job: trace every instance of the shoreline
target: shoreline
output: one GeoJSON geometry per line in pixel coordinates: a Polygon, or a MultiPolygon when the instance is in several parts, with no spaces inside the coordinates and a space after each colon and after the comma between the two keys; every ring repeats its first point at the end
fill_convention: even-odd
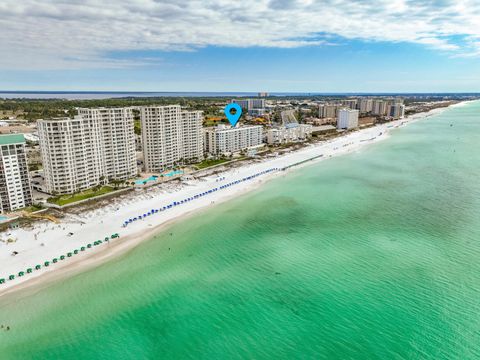
{"type": "Polygon", "coordinates": [[[63,261],[16,279],[0,285],[0,298],[8,300],[15,299],[10,295],[29,296],[53,284],[98,266],[112,259],[119,259],[140,244],[153,238],[169,226],[207,209],[257,189],[266,182],[282,174],[286,174],[298,168],[331,158],[356,151],[368,145],[388,138],[390,130],[439,114],[451,107],[460,106],[468,102],[463,102],[443,108],[439,108],[423,113],[418,113],[406,118],[364,129],[324,142],[320,142],[280,156],[246,164],[238,168],[229,169],[220,174],[180,185],[169,189],[161,185],[143,193],[138,200],[128,199],[115,210],[108,206],[85,213],[81,223],[67,219],[59,225],[42,223],[29,230],[22,229],[18,231],[18,242],[22,241],[24,246],[16,257],[8,256],[10,251],[19,246],[14,244],[0,246],[1,275],[14,274],[36,263],[44,263],[39,259],[50,259],[55,256],[85,242],[85,238],[90,239],[98,238],[97,233],[120,233],[121,237],[63,261]],[[190,196],[223,183],[217,180],[225,177],[230,183],[272,167],[289,168],[285,170],[268,173],[253,180],[214,192],[209,195],[130,224],[126,227],[121,226],[123,220],[149,210],[160,203],[164,204],[190,196]],[[66,239],[68,230],[74,232],[73,236],[66,239]]]}

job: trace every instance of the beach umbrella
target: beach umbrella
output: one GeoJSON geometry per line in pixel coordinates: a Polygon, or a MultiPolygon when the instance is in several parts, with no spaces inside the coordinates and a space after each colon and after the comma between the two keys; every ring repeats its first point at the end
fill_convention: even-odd
{"type": "Polygon", "coordinates": [[[40,270],[41,269],[41,265],[36,265],[35,268],[35,270],[40,270]]]}
{"type": "Polygon", "coordinates": [[[0,284],[4,284],[5,283],[5,279],[4,278],[0,278],[0,284]]]}
{"type": "Polygon", "coordinates": [[[25,273],[22,271],[21,270],[18,274],[19,277],[24,276],[25,273]]]}
{"type": "Polygon", "coordinates": [[[105,241],[109,241],[109,237],[105,237],[104,241],[105,239],[105,241]]]}
{"type": "Polygon", "coordinates": [[[67,257],[72,257],[73,254],[70,252],[68,252],[67,255],[67,257]]]}
{"type": "Polygon", "coordinates": [[[74,252],[74,254],[78,254],[79,250],[75,249],[74,252]]]}
{"type": "Polygon", "coordinates": [[[87,248],[91,248],[92,246],[93,245],[89,243],[88,245],[87,243],[87,248]]]}
{"type": "Polygon", "coordinates": [[[65,255],[61,255],[59,258],[61,259],[59,260],[64,260],[65,259],[65,255]]]}
{"type": "Polygon", "coordinates": [[[47,267],[51,264],[50,263],[49,261],[45,261],[44,264],[45,267],[47,267]]]}
{"type": "Polygon", "coordinates": [[[9,280],[13,280],[15,277],[15,275],[9,275],[9,280]]]}
{"type": "Polygon", "coordinates": [[[32,268],[28,268],[27,271],[27,273],[32,273],[33,271],[33,269],[32,268]]]}
{"type": "Polygon", "coordinates": [[[58,261],[57,257],[56,259],[55,257],[52,261],[53,263],[57,263],[58,261]]]}

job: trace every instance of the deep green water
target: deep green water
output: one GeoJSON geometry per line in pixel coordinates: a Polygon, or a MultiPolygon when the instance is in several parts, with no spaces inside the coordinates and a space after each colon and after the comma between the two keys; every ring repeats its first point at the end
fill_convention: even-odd
{"type": "Polygon", "coordinates": [[[357,153],[305,167],[270,182],[257,191],[204,212],[177,225],[122,257],[25,298],[0,298],[0,323],[11,325],[10,332],[0,331],[0,359],[294,359],[479,359],[480,352],[480,102],[448,110],[441,115],[392,131],[391,139],[370,146],[357,153]]]}

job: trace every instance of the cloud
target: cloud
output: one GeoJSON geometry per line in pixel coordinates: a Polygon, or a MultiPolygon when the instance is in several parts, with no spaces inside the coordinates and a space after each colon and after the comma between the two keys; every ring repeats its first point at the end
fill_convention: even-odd
{"type": "Polygon", "coordinates": [[[245,0],[239,1],[217,0],[40,0],[3,0],[0,4],[0,43],[2,50],[0,69],[38,69],[120,67],[150,64],[152,59],[114,59],[108,54],[144,50],[181,51],[197,49],[208,46],[289,48],[304,46],[319,46],[332,43],[332,38],[415,43],[450,53],[456,56],[477,56],[479,47],[471,39],[480,39],[480,3],[476,0],[380,0],[366,1],[342,0],[245,0]]]}

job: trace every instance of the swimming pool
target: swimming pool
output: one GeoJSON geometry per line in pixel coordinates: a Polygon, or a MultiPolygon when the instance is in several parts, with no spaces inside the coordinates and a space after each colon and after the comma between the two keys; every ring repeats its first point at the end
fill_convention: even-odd
{"type": "Polygon", "coordinates": [[[163,174],[163,176],[170,177],[177,175],[183,174],[184,172],[180,170],[174,170],[176,171],[172,171],[166,174],[163,174]]]}
{"type": "Polygon", "coordinates": [[[5,216],[1,215],[0,216],[0,222],[6,220],[10,219],[9,218],[5,216]]]}
{"type": "Polygon", "coordinates": [[[153,181],[156,181],[158,177],[158,176],[153,175],[153,176],[148,177],[150,178],[136,180],[135,183],[137,185],[144,185],[142,184],[146,183],[153,181]]]}

